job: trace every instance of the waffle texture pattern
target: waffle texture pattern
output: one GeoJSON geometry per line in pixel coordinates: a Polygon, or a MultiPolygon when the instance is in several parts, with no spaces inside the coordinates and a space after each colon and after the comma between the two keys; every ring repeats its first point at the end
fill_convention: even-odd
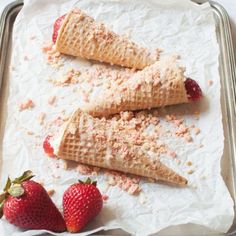
{"type": "Polygon", "coordinates": [[[151,50],[140,46],[125,37],[123,37],[106,28],[104,24],[98,23],[91,17],[87,15],[79,9],[74,9],[68,13],[63,22],[58,34],[56,42],[56,49],[62,53],[87,59],[90,59],[131,68],[142,69],[147,66],[153,64],[159,57],[160,51],[159,49],[151,50]]]}
{"type": "Polygon", "coordinates": [[[160,160],[154,160],[146,155],[142,149],[138,145],[134,145],[130,139],[128,134],[121,136],[116,127],[116,123],[110,123],[105,119],[94,118],[88,114],[81,111],[82,110],[77,110],[70,118],[63,131],[58,148],[56,152],[57,156],[63,159],[72,160],[81,163],[128,173],[151,178],[182,186],[187,185],[187,180],[160,162],[160,160]]]}
{"type": "Polygon", "coordinates": [[[101,96],[91,99],[82,109],[86,112],[96,117],[106,117],[112,114],[118,113],[121,111],[126,111],[148,109],[170,105],[185,103],[189,102],[184,82],[185,81],[184,68],[179,66],[176,61],[176,57],[170,57],[162,60],[158,61],[133,75],[119,87],[114,87],[109,90],[104,90],[101,96]]]}

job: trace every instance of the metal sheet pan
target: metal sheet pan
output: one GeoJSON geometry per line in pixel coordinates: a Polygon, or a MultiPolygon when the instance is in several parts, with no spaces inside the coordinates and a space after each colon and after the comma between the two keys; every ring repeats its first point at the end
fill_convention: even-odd
{"type": "Polygon", "coordinates": [[[4,75],[9,64],[9,58],[11,50],[10,51],[11,45],[11,38],[13,25],[16,17],[23,5],[23,1],[15,1],[7,6],[2,13],[0,20],[0,92],[1,90],[2,84],[4,80],[5,76],[4,75]]]}
{"type": "MultiPolygon", "coordinates": [[[[215,17],[217,38],[220,48],[220,53],[219,60],[220,64],[219,69],[222,88],[221,97],[221,101],[223,117],[223,122],[225,141],[224,153],[222,159],[222,175],[233,199],[235,204],[236,198],[236,109],[235,105],[236,97],[236,75],[235,62],[230,25],[229,18],[226,12],[222,6],[214,2],[210,2],[215,17]]],[[[8,80],[9,76],[8,75],[11,53],[11,38],[13,25],[16,17],[23,5],[23,1],[15,1],[6,7],[1,16],[0,21],[0,112],[1,116],[0,121],[0,132],[3,132],[4,126],[4,114],[7,98],[6,94],[8,80]]],[[[201,226],[192,224],[185,224],[187,225],[182,225],[170,227],[159,232],[157,235],[165,236],[174,235],[223,235],[225,234],[218,233],[201,226]]],[[[95,235],[129,235],[124,232],[119,230],[113,230],[104,232],[95,235]]],[[[236,217],[234,223],[226,235],[236,235],[236,217]]],[[[234,211],[236,216],[236,207],[234,211]]],[[[0,159],[0,167],[1,165],[1,157],[0,159]]],[[[0,148],[1,146],[1,139],[0,141],[0,148]]]]}

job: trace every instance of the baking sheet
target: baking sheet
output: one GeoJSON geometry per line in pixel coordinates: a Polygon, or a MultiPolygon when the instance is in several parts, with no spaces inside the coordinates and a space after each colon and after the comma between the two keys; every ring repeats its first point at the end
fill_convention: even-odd
{"type": "MultiPolygon", "coordinates": [[[[214,154],[213,155],[216,159],[214,161],[215,167],[218,167],[210,170],[210,176],[207,177],[207,181],[201,181],[197,178],[202,175],[200,173],[198,174],[195,173],[193,176],[190,177],[190,182],[192,187],[195,187],[197,182],[198,183],[206,186],[200,186],[201,189],[191,188],[187,190],[187,195],[189,191],[191,196],[196,196],[199,203],[199,199],[204,201],[204,206],[201,206],[208,211],[206,215],[210,212],[206,206],[208,206],[208,202],[206,201],[212,198],[212,196],[207,197],[204,192],[206,189],[213,186],[211,194],[214,192],[214,184],[218,184],[217,191],[219,192],[215,194],[213,199],[229,203],[228,207],[225,204],[224,207],[225,209],[219,209],[215,201],[212,201],[209,208],[212,208],[212,212],[214,209],[213,205],[217,206],[217,210],[220,212],[219,215],[217,215],[217,211],[214,211],[214,215],[218,216],[215,218],[209,215],[210,220],[208,219],[206,223],[206,218],[204,218],[204,223],[211,225],[213,228],[223,231],[227,230],[227,227],[229,227],[231,219],[232,221],[233,213],[232,213],[232,202],[228,199],[229,196],[226,194],[225,187],[219,175],[219,165],[220,156],[222,151],[222,131],[217,134],[218,130],[216,129],[219,123],[219,128],[221,128],[221,116],[220,113],[219,98],[219,76],[218,77],[217,66],[218,66],[216,52],[218,52],[218,48],[216,44],[215,35],[214,35],[214,22],[211,13],[210,7],[206,5],[200,6],[192,5],[193,3],[186,2],[183,3],[184,6],[180,5],[174,11],[171,3],[172,1],[166,3],[162,3],[160,7],[160,3],[149,2],[152,9],[155,9],[155,13],[158,10],[160,11],[158,15],[160,18],[159,20],[154,14],[150,14],[150,17],[154,15],[155,20],[162,23],[163,25],[167,25],[168,27],[164,27],[164,29],[158,29],[150,34],[146,34],[151,30],[147,27],[147,32],[141,30],[140,34],[135,33],[140,31],[140,26],[137,21],[137,30],[136,29],[132,31],[131,35],[134,40],[144,44],[152,45],[153,47],[160,46],[165,49],[165,53],[174,51],[179,52],[182,56],[182,63],[187,65],[187,74],[193,78],[197,78],[208,98],[213,97],[211,95],[214,94],[214,101],[210,99],[208,106],[209,109],[206,110],[210,112],[205,112],[206,109],[201,108],[203,112],[204,120],[201,113],[200,120],[196,122],[204,123],[207,122],[207,117],[210,121],[215,120],[216,117],[219,117],[216,119],[215,124],[212,123],[213,125],[205,128],[210,128],[206,132],[202,129],[203,134],[201,137],[207,144],[209,140],[213,140],[212,137],[217,137],[217,139],[221,145],[218,146],[218,155],[212,150],[214,154]],[[174,23],[171,20],[173,15],[164,21],[164,16],[162,14],[167,13],[165,11],[171,11],[172,14],[177,14],[173,16],[182,16],[180,19],[181,22],[177,21],[177,26],[172,25],[174,23]],[[184,36],[188,35],[187,42],[191,44],[188,49],[187,44],[183,42],[183,45],[178,39],[179,36],[182,40],[184,36]],[[210,87],[208,86],[208,77],[214,78],[213,86],[210,87]],[[194,13],[193,16],[192,13],[187,14],[189,11],[185,9],[188,9],[188,7],[193,7],[194,11],[198,13],[194,13]],[[189,31],[187,28],[190,28],[186,26],[192,25],[195,20],[197,19],[195,27],[189,31]],[[218,196],[220,194],[220,188],[225,195],[223,197],[226,197],[227,199],[222,199],[221,196],[218,196]],[[213,177],[211,174],[216,174],[217,176],[214,183],[212,182],[211,177],[213,177]],[[213,114],[207,114],[214,112],[215,115],[213,119],[207,116],[213,114]],[[181,32],[180,36],[178,32],[181,29],[183,23],[183,36],[181,32]],[[199,30],[201,34],[193,34],[194,30],[199,30]],[[207,45],[206,48],[199,50],[203,45],[207,45]],[[194,40],[197,36],[201,35],[202,37],[198,37],[198,41],[194,40]],[[207,26],[204,24],[204,19],[207,20],[207,26]],[[171,42],[169,44],[165,41],[167,39],[171,42]],[[222,218],[217,217],[223,217],[226,221],[222,221],[222,218]],[[145,35],[145,38],[142,38],[141,34],[145,35]],[[228,219],[224,216],[225,213],[228,216],[228,219]],[[150,35],[150,38],[147,38],[147,35],[150,35]],[[202,13],[204,16],[199,16],[202,13]],[[162,38],[165,38],[164,43],[162,38]],[[204,61],[207,60],[207,65],[204,61]],[[191,51],[191,58],[189,54],[191,51]],[[211,109],[213,106],[215,110],[211,109]],[[183,45],[187,45],[184,48],[183,45]],[[224,213],[223,215],[221,211],[223,211],[224,213]],[[185,4],[190,4],[190,6],[185,4]],[[159,8],[164,8],[161,10],[159,8]],[[225,212],[226,209],[228,212],[225,212]],[[156,9],[158,5],[158,9],[156,9]],[[174,34],[170,34],[170,32],[174,34]],[[199,196],[203,194],[203,196],[199,196]],[[219,187],[222,186],[222,188],[219,187]]],[[[158,228],[161,225],[159,220],[163,221],[163,218],[161,219],[161,213],[163,211],[165,217],[170,218],[169,222],[165,219],[164,222],[165,224],[179,224],[179,222],[185,223],[185,222],[202,223],[195,220],[191,213],[191,206],[195,206],[191,204],[196,203],[196,201],[192,203],[189,199],[185,199],[188,196],[186,195],[186,190],[171,189],[165,186],[157,186],[152,184],[152,188],[157,188],[158,191],[155,197],[158,196],[158,202],[163,198],[157,195],[161,195],[160,192],[163,191],[167,194],[172,195],[174,191],[176,194],[174,198],[176,198],[174,202],[173,199],[170,199],[173,202],[169,204],[169,202],[166,204],[166,201],[164,205],[158,206],[158,212],[152,212],[153,210],[148,212],[152,212],[151,215],[160,219],[153,219],[153,228],[155,228],[155,223],[158,223],[155,230],[158,230],[158,228]],[[175,209],[176,217],[179,217],[179,214],[186,220],[181,222],[182,219],[174,219],[167,214],[167,208],[173,207],[174,204],[176,208],[176,205],[180,204],[183,208],[175,209]],[[183,210],[185,213],[188,213],[188,217],[184,217],[183,210]],[[177,204],[176,204],[176,199],[177,199],[177,204]]],[[[42,9],[43,14],[46,16],[45,22],[42,22],[41,18],[40,21],[37,22],[37,17],[35,16],[36,19],[32,22],[35,28],[42,27],[40,29],[43,29],[43,34],[40,32],[35,36],[38,40],[38,51],[37,50],[32,51],[27,47],[29,50],[28,52],[25,51],[25,48],[15,48],[15,55],[21,55],[21,69],[26,70],[20,74],[18,78],[23,78],[24,85],[18,86],[21,91],[24,91],[24,95],[26,88],[32,88],[32,85],[30,82],[32,79],[29,78],[33,76],[36,77],[34,72],[31,71],[31,76],[27,77],[28,68],[32,68],[35,72],[39,69],[34,66],[34,69],[32,65],[35,65],[34,57],[31,55],[40,54],[39,58],[42,59],[42,65],[45,65],[44,59],[46,58],[40,53],[40,45],[42,41],[48,40],[48,38],[51,32],[50,32],[51,23],[49,27],[48,22],[49,21],[47,17],[53,13],[51,11],[49,15],[47,15],[47,11],[45,9],[42,9]],[[26,55],[31,58],[25,62],[24,58],[26,55]]],[[[21,128],[24,127],[24,129],[18,134],[26,140],[22,140],[22,146],[26,145],[30,149],[31,144],[34,148],[35,140],[31,142],[28,141],[33,137],[27,137],[25,134],[27,130],[32,130],[32,124],[34,124],[35,133],[39,133],[40,137],[39,136],[37,142],[42,141],[42,133],[47,131],[43,129],[43,127],[38,127],[35,125],[37,123],[37,116],[41,111],[43,106],[37,108],[37,105],[31,113],[27,112],[29,115],[17,113],[15,117],[18,120],[17,116],[20,114],[20,121],[22,123],[18,124],[21,128]],[[32,123],[28,122],[28,118],[34,114],[35,114],[35,117],[32,117],[32,123]]],[[[208,168],[211,164],[212,159],[209,160],[209,157],[212,153],[205,153],[204,147],[202,151],[204,154],[208,154],[208,160],[195,161],[196,165],[200,165],[197,168],[200,172],[208,168]],[[204,165],[208,163],[210,165],[207,167],[204,165]]],[[[84,1],[79,3],[80,6],[89,12],[89,8],[91,12],[91,15],[96,16],[97,9],[96,6],[90,8],[91,2],[86,3],[84,1]]],[[[45,94],[42,91],[48,89],[49,84],[45,83],[45,89],[43,88],[41,89],[42,94],[39,94],[39,91],[36,92],[38,87],[35,85],[35,91],[27,91],[31,98],[35,97],[33,94],[42,95],[39,100],[42,100],[45,94]]],[[[48,160],[42,160],[39,158],[37,163],[35,163],[35,171],[39,173],[38,176],[43,176],[40,174],[40,170],[38,170],[37,166],[39,162],[45,162],[46,165],[43,165],[48,167],[49,164],[52,164],[51,169],[49,170],[60,172],[53,167],[55,167],[53,160],[52,163],[46,163],[48,160]]],[[[131,199],[131,202],[135,201],[138,199],[134,200],[134,197],[127,196],[127,194],[121,193],[119,189],[115,190],[117,193],[114,193],[114,196],[118,193],[120,198],[120,193],[125,200],[131,199]]],[[[15,97],[16,100],[11,103],[15,105],[13,110],[15,114],[18,108],[18,105],[21,98],[25,98],[26,96],[15,97]]],[[[117,9],[112,5],[112,9],[110,12],[110,17],[113,18],[114,11],[111,11],[116,9],[118,15],[120,10],[124,11],[124,9],[118,4],[118,1],[115,1],[119,6],[117,9]]],[[[70,88],[59,88],[55,89],[55,94],[61,93],[68,94],[70,88]]],[[[39,78],[36,78],[36,81],[33,81],[37,84],[41,83],[40,86],[43,85],[42,81],[38,81],[40,77],[40,80],[46,75],[42,73],[42,68],[41,68],[41,73],[36,73],[39,78]]],[[[76,2],[70,2],[68,4],[73,4],[65,8],[65,5],[62,11],[57,14],[55,17],[52,17],[51,22],[59,15],[65,12],[76,2]]],[[[63,72],[54,70],[50,71],[50,67],[43,67],[43,69],[47,68],[46,76],[50,75],[50,72],[52,74],[58,73],[58,75],[63,72]]],[[[51,113],[45,107],[47,117],[50,120],[50,117],[47,116],[52,115],[52,119],[55,118],[57,114],[55,110],[51,113]]],[[[99,8],[104,9],[108,8],[107,12],[111,9],[109,4],[109,2],[96,3],[100,5],[103,4],[102,7],[99,8]]],[[[126,32],[126,30],[129,32],[130,31],[129,26],[128,29],[122,28],[118,23],[117,28],[114,28],[115,31],[126,32]]],[[[32,32],[28,32],[29,27],[26,24],[26,27],[22,32],[28,32],[29,37],[32,37],[32,32],[35,34],[35,30],[32,30],[32,32]]],[[[19,158],[19,169],[14,170],[14,174],[16,171],[21,172],[22,170],[22,159],[19,158]]],[[[99,13],[97,13],[97,18],[104,17],[104,19],[102,18],[101,19],[103,22],[106,22],[106,18],[109,19],[109,16],[100,15],[99,13]]],[[[129,231],[130,227],[133,227],[129,225],[129,220],[126,219],[123,223],[126,224],[127,230],[129,231]]],[[[26,38],[26,35],[24,35],[23,39],[18,36],[15,40],[19,42],[19,39],[23,43],[26,38]]],[[[29,14],[29,17],[32,17],[32,15],[30,16],[30,12],[26,12],[33,9],[32,8],[25,8],[25,11],[22,13],[29,14]]],[[[23,160],[28,160],[29,163],[24,163],[26,169],[31,163],[30,157],[23,160]]],[[[28,150],[24,149],[20,152],[27,157],[28,150]]],[[[11,135],[11,140],[15,146],[14,139],[12,140],[12,136],[14,138],[13,132],[14,129],[8,134],[11,135]]],[[[37,156],[39,151],[38,148],[33,152],[33,155],[37,156]]],[[[197,213],[200,214],[201,219],[203,219],[204,212],[199,211],[197,213]]],[[[50,181],[46,181],[46,187],[52,187],[52,185],[50,186],[50,181]]],[[[125,6],[127,11],[130,11],[129,4],[125,6]]],[[[74,109],[73,106],[67,109],[65,106],[68,113],[70,112],[70,109],[74,109]]],[[[151,9],[146,6],[148,13],[152,12],[151,9]]],[[[140,234],[144,235],[145,233],[149,233],[145,230],[145,232],[140,231],[140,234]]],[[[52,182],[62,183],[60,180],[54,180],[52,182]]],[[[64,101],[64,104],[69,104],[70,103],[69,99],[67,101],[64,101]]],[[[18,17],[17,25],[21,27],[19,23],[20,21],[18,17]]],[[[75,176],[77,174],[73,173],[70,173],[70,176],[75,176]]],[[[142,13],[145,12],[145,9],[139,9],[142,13]]],[[[108,202],[107,206],[112,206],[113,204],[108,202]]],[[[66,175],[67,173],[60,173],[61,176],[66,175]]],[[[148,24],[151,28],[154,28],[153,25],[148,24]]],[[[32,45],[33,48],[37,48],[35,44],[32,45]]],[[[112,221],[109,222],[114,226],[114,222],[112,221]]],[[[112,20],[107,21],[109,25],[112,20]]],[[[73,100],[70,102],[76,105],[73,100]]],[[[77,66],[77,62],[72,65],[77,66]]],[[[18,75],[17,66],[14,70],[17,71],[18,75]]],[[[61,109],[61,104],[59,108],[59,104],[57,108],[61,109]]],[[[148,204],[152,209],[152,204],[148,204]]],[[[24,15],[20,19],[24,19],[24,15]]],[[[135,23],[131,21],[131,25],[135,23]]],[[[32,5],[35,8],[35,3],[32,5]]],[[[15,31],[17,31],[17,26],[16,26],[15,31]]],[[[74,99],[77,99],[77,96],[74,97],[74,99]]],[[[120,221],[116,226],[119,226],[120,221]]],[[[48,9],[51,10],[50,5],[48,9]]],[[[207,103],[201,104],[203,106],[207,103]]],[[[191,120],[190,117],[186,119],[191,120]]],[[[166,197],[164,194],[163,199],[166,197]]],[[[120,19],[115,17],[114,19],[120,19]]],[[[9,143],[9,140],[5,142],[9,143]]],[[[8,163],[4,160],[4,163],[8,163]]],[[[43,167],[42,167],[42,173],[43,173],[43,167]]],[[[178,171],[181,172],[181,168],[178,171]]],[[[156,205],[160,205],[160,202],[156,205]]],[[[135,216],[137,212],[134,212],[135,216]]],[[[117,221],[119,218],[113,221],[117,221]]],[[[14,90],[15,95],[16,90],[14,90]]],[[[20,146],[18,150],[21,149],[20,146]]],[[[7,152],[9,152],[9,147],[7,152]]],[[[148,211],[145,212],[146,215],[148,211]]],[[[113,26],[116,23],[112,24],[113,26]]],[[[108,216],[109,219],[111,216],[108,216]]],[[[167,225],[164,225],[165,228],[167,225]]],[[[141,15],[136,13],[137,15],[141,15]]],[[[200,123],[200,127],[202,128],[200,123]]],[[[17,141],[17,137],[15,137],[17,141]]],[[[196,213],[196,212],[192,212],[192,213],[196,213]]],[[[10,111],[8,112],[9,115],[10,111]]],[[[193,207],[192,210],[194,211],[193,207]]],[[[57,200],[55,195],[55,198],[57,200]]],[[[93,228],[94,226],[91,226],[93,228]]]]}

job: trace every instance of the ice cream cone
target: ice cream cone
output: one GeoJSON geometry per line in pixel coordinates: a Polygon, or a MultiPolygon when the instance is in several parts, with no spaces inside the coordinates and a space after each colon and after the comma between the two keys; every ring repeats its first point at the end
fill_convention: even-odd
{"type": "Polygon", "coordinates": [[[79,9],[75,9],[68,13],[63,21],[58,33],[56,41],[56,48],[59,52],[70,55],[88,59],[97,60],[99,61],[131,68],[142,69],[147,66],[154,63],[159,57],[160,50],[151,50],[139,46],[130,40],[115,33],[108,29],[102,24],[95,22],[94,19],[84,13],[79,9]]]}
{"type": "Polygon", "coordinates": [[[172,57],[171,58],[159,61],[150,66],[147,67],[143,70],[136,73],[119,87],[114,88],[114,87],[109,90],[103,91],[102,96],[100,96],[90,100],[83,108],[84,111],[96,117],[105,117],[123,111],[146,109],[184,103],[188,103],[189,101],[184,82],[185,81],[184,68],[177,65],[176,58],[172,57]]]}
{"type": "Polygon", "coordinates": [[[118,131],[115,123],[108,123],[106,119],[102,119],[94,118],[88,114],[81,111],[82,110],[77,110],[72,116],[64,128],[62,135],[59,139],[58,145],[55,149],[55,154],[62,159],[72,160],[81,163],[128,173],[151,178],[182,186],[187,185],[187,180],[160,162],[160,160],[154,160],[146,155],[138,145],[136,145],[130,140],[129,135],[121,135],[118,131]]]}

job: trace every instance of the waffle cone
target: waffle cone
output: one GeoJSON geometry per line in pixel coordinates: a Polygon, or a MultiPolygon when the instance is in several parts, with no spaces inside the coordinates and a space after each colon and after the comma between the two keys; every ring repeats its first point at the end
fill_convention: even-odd
{"type": "Polygon", "coordinates": [[[95,20],[78,9],[75,9],[68,13],[60,29],[56,42],[56,49],[62,53],[87,59],[97,60],[103,62],[119,65],[132,68],[141,69],[153,63],[158,59],[160,51],[158,49],[153,51],[147,49],[139,46],[130,40],[115,33],[106,28],[103,24],[96,23],[95,20]]]}
{"type": "Polygon", "coordinates": [[[104,91],[102,95],[92,100],[83,107],[83,111],[84,111],[96,117],[104,117],[124,111],[145,109],[149,109],[159,107],[170,105],[185,103],[189,102],[184,84],[185,78],[184,73],[184,69],[176,64],[176,58],[169,58],[162,61],[158,61],[152,65],[147,67],[143,70],[138,72],[125,82],[118,88],[113,87],[112,89],[104,91]]]}
{"type": "Polygon", "coordinates": [[[81,111],[82,110],[77,110],[68,122],[64,130],[58,147],[55,151],[57,156],[63,159],[71,160],[86,164],[133,174],[141,176],[148,177],[174,184],[183,186],[187,184],[187,180],[170,169],[159,161],[155,161],[145,155],[139,146],[136,145],[130,141],[128,135],[120,137],[120,133],[116,129],[116,124],[112,125],[107,123],[106,119],[102,119],[94,118],[88,114],[81,111]]]}

